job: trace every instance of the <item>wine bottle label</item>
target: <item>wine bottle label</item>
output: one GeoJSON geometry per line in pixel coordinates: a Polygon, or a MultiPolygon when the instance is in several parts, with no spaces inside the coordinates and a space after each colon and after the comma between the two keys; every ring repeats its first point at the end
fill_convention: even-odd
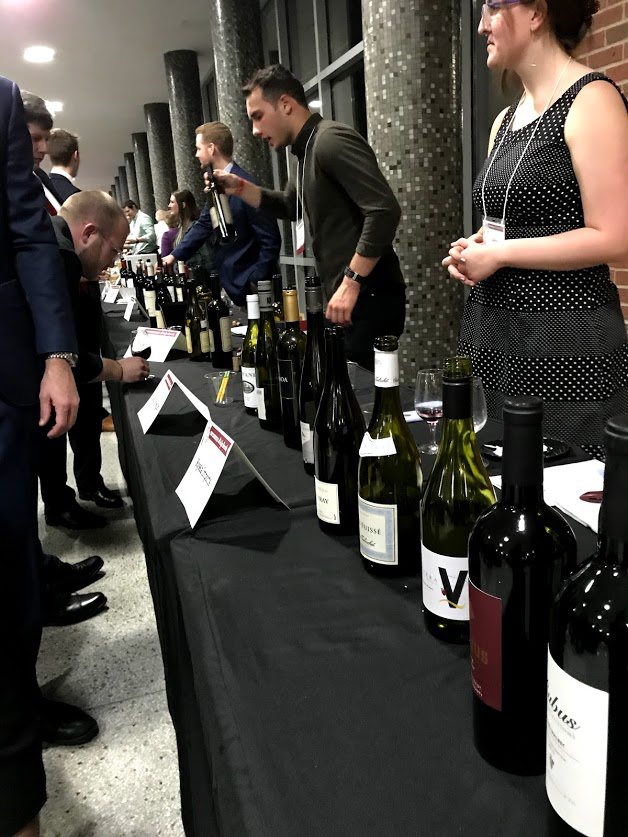
{"type": "Polygon", "coordinates": [[[477,697],[490,707],[498,711],[502,711],[502,600],[486,593],[469,581],[469,604],[472,686],[477,697]]]}
{"type": "Polygon", "coordinates": [[[361,554],[366,558],[376,563],[391,565],[398,565],[397,505],[374,504],[358,495],[360,548],[361,554]]]}
{"type": "Polygon", "coordinates": [[[468,556],[462,557],[445,556],[431,551],[422,543],[422,580],[423,602],[425,608],[438,617],[459,621],[468,621],[469,617],[468,570],[468,556]]]}
{"type": "Polygon", "coordinates": [[[223,353],[232,351],[232,343],[231,320],[230,316],[220,318],[220,329],[222,348],[223,353]]]}
{"type": "Polygon", "coordinates": [[[362,441],[359,453],[360,457],[382,457],[394,455],[397,453],[393,437],[391,436],[379,439],[373,439],[367,431],[362,441]]]}
{"type": "Polygon", "coordinates": [[[191,332],[190,328],[186,325],[185,332],[188,355],[193,353],[193,345],[191,332]]]}
{"type": "Polygon", "coordinates": [[[587,837],[604,837],[608,742],[609,696],[607,692],[591,687],[574,678],[561,669],[549,652],[548,657],[548,692],[546,771],[546,787],[549,800],[556,813],[570,826],[587,837]]]}
{"type": "Polygon", "coordinates": [[[209,334],[206,327],[206,322],[201,322],[200,340],[200,344],[201,350],[204,354],[209,354],[211,350],[210,345],[209,334]]]}
{"type": "Polygon", "coordinates": [[[145,291],[144,295],[146,306],[146,310],[150,317],[156,317],[156,291],[145,291]]]}
{"type": "Polygon", "coordinates": [[[173,303],[177,301],[177,291],[175,286],[170,285],[168,286],[167,286],[170,297],[173,303]]]}
{"type": "Polygon", "coordinates": [[[294,400],[295,397],[294,386],[293,365],[291,360],[280,359],[278,362],[281,398],[285,400],[294,400]]]}
{"type": "Polygon", "coordinates": [[[259,297],[260,311],[272,311],[273,301],[272,291],[259,291],[259,297]]]}
{"type": "Polygon", "coordinates": [[[339,495],[339,490],[337,484],[322,482],[315,478],[317,516],[321,521],[333,524],[340,524],[339,495]]]}
{"type": "Polygon", "coordinates": [[[301,432],[302,450],[304,462],[308,464],[314,464],[313,436],[311,427],[308,423],[301,421],[300,424],[301,432]]]}
{"type": "Polygon", "coordinates": [[[374,378],[376,387],[390,388],[399,386],[399,364],[397,352],[385,352],[375,349],[374,378]]]}
{"type": "Polygon", "coordinates": [[[213,228],[215,230],[219,228],[219,221],[217,211],[213,205],[210,209],[210,216],[213,228]]]}
{"type": "Polygon", "coordinates": [[[246,407],[255,409],[258,405],[257,401],[256,376],[255,367],[242,367],[242,378],[244,401],[246,407]]]}
{"type": "Polygon", "coordinates": [[[179,302],[184,302],[183,289],[178,287],[176,289],[176,293],[177,301],[179,302]]]}
{"type": "Polygon", "coordinates": [[[258,412],[258,417],[263,420],[267,419],[266,411],[266,407],[264,393],[264,388],[256,387],[257,402],[256,404],[258,412]]]}
{"type": "Polygon", "coordinates": [[[165,321],[163,313],[161,309],[158,309],[156,313],[157,327],[159,329],[165,329],[166,327],[165,321]]]}
{"type": "Polygon", "coordinates": [[[220,199],[226,223],[229,224],[233,224],[233,219],[232,215],[228,196],[224,194],[220,194],[220,199]]]}

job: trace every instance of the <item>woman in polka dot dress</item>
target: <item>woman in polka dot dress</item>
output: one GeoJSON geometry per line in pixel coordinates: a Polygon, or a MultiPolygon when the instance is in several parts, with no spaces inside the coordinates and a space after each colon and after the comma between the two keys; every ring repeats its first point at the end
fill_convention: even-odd
{"type": "Polygon", "coordinates": [[[628,104],[609,79],[572,59],[571,53],[589,30],[598,0],[502,0],[484,5],[479,31],[487,37],[488,67],[516,72],[525,89],[519,103],[498,116],[492,129],[489,157],[475,184],[474,199],[485,219],[479,234],[455,242],[443,263],[452,277],[473,288],[465,308],[460,337],[460,352],[471,356],[475,373],[483,378],[491,417],[500,418],[505,395],[534,394],[545,399],[545,434],[578,444],[594,455],[603,457],[602,432],[607,417],[628,412],[628,344],[617,289],[610,279],[608,264],[628,264],[628,104]]]}

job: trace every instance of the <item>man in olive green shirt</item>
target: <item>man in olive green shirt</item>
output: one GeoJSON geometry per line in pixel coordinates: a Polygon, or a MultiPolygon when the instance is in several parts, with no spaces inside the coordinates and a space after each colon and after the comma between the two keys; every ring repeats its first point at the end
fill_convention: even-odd
{"type": "Polygon", "coordinates": [[[305,209],[312,238],[313,253],[328,301],[326,315],[331,322],[346,327],[347,356],[368,368],[373,368],[373,342],[376,336],[388,334],[402,335],[405,317],[405,287],[398,260],[392,245],[400,216],[399,204],[379,168],[374,153],[364,138],[350,127],[326,120],[310,112],[302,85],[289,71],[279,64],[255,73],[244,89],[248,113],[253,125],[253,133],[279,152],[289,145],[298,162],[296,181],[290,181],[285,192],[263,189],[232,174],[216,173],[226,192],[236,195],[252,206],[275,217],[301,221],[305,209]]]}

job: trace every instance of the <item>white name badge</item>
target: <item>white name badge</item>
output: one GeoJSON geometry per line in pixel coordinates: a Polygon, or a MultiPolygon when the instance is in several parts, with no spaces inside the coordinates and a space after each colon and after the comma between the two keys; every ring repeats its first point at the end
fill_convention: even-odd
{"type": "Polygon", "coordinates": [[[485,244],[502,244],[505,240],[505,219],[500,219],[485,217],[483,220],[483,239],[485,244]]]}
{"type": "Polygon", "coordinates": [[[305,248],[305,227],[304,220],[302,217],[295,225],[296,251],[298,255],[302,254],[305,248]]]}

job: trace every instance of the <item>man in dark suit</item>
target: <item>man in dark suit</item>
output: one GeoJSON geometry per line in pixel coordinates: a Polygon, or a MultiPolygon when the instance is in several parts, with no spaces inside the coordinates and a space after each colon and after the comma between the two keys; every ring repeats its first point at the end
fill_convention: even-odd
{"type": "Polygon", "coordinates": [[[48,144],[48,152],[52,166],[50,173],[50,179],[62,203],[73,194],[80,192],[79,188],[75,186],[74,181],[78,173],[80,162],[78,139],[77,135],[62,129],[53,129],[50,133],[48,144]]]}
{"type": "Polygon", "coordinates": [[[0,339],[0,431],[0,640],[0,834],[34,837],[39,834],[37,816],[46,799],[45,782],[37,717],[39,698],[34,671],[42,628],[39,607],[39,546],[37,534],[37,488],[35,459],[38,427],[54,423],[48,434],[56,438],[69,430],[76,417],[79,402],[72,371],[77,349],[71,310],[54,233],[44,205],[41,187],[33,173],[32,145],[26,127],[19,90],[11,81],[0,77],[0,308],[5,314],[0,339]]]}
{"type": "MultiPolygon", "coordinates": [[[[222,286],[236,305],[241,306],[246,305],[246,295],[256,290],[257,281],[270,278],[277,272],[281,241],[277,221],[262,215],[235,196],[230,196],[229,202],[238,238],[233,244],[214,248],[214,257],[222,286]]],[[[196,133],[196,155],[202,168],[211,164],[214,168],[230,171],[242,178],[256,182],[254,178],[233,161],[233,137],[228,127],[221,122],[210,122],[198,127],[196,133]]],[[[190,229],[183,240],[169,257],[163,259],[166,264],[181,260],[186,261],[207,241],[213,237],[213,227],[209,210],[206,206],[199,219],[190,229]]]]}

